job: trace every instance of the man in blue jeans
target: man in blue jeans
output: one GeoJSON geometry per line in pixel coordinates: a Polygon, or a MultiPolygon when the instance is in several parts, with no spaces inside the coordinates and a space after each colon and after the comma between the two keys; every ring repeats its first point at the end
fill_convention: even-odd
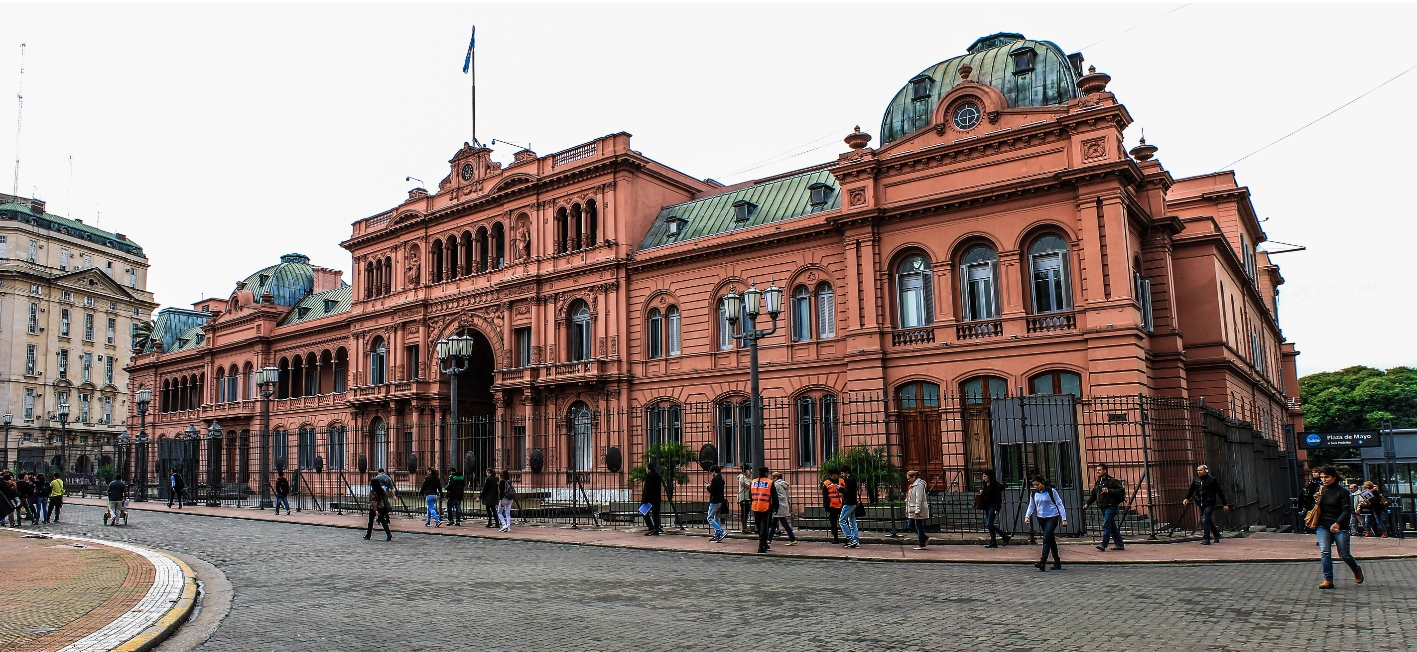
{"type": "Polygon", "coordinates": [[[859,548],[859,531],[857,517],[859,487],[850,467],[842,468],[844,480],[842,491],[842,506],[840,520],[840,524],[843,536],[847,541],[844,547],[849,548],[859,548]]]}
{"type": "Polygon", "coordinates": [[[1098,465],[1096,483],[1085,505],[1090,506],[1096,503],[1103,513],[1102,539],[1096,549],[1106,552],[1109,541],[1115,542],[1115,550],[1124,550],[1124,546],[1116,520],[1121,507],[1125,500],[1125,485],[1118,479],[1110,476],[1106,463],[1098,465]]]}
{"type": "Polygon", "coordinates": [[[282,505],[285,508],[287,515],[290,515],[290,508],[288,500],[288,496],[290,492],[290,484],[288,480],[285,476],[284,470],[278,470],[278,478],[275,484],[275,513],[278,515],[282,505]]]}

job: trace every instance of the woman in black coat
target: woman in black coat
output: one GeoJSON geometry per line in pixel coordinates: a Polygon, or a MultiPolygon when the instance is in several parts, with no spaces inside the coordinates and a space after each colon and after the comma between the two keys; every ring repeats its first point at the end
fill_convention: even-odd
{"type": "Polygon", "coordinates": [[[388,495],[380,481],[371,482],[369,494],[369,520],[364,539],[370,539],[376,520],[381,524],[386,535],[386,541],[391,540],[391,533],[389,527],[389,519],[390,507],[388,495]]]}
{"type": "Polygon", "coordinates": [[[1003,485],[998,482],[993,471],[986,470],[982,473],[986,484],[978,492],[979,508],[985,511],[985,521],[990,537],[990,543],[983,546],[989,548],[998,548],[998,538],[1003,539],[1003,545],[1008,546],[1012,536],[997,526],[999,515],[1003,500],[1003,485]]]}
{"type": "Polygon", "coordinates": [[[1339,555],[1352,572],[1356,584],[1364,583],[1364,574],[1349,549],[1353,500],[1352,495],[1340,480],[1338,472],[1334,466],[1324,466],[1321,470],[1322,484],[1315,498],[1315,508],[1319,510],[1318,522],[1315,529],[1321,556],[1321,565],[1324,581],[1320,586],[1321,589],[1335,589],[1333,578],[1332,547],[1337,546],[1339,555]]]}

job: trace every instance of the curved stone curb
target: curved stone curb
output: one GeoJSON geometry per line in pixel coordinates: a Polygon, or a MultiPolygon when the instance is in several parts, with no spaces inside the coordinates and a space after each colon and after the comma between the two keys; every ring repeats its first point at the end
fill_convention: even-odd
{"type": "MultiPolygon", "coordinates": [[[[157,645],[183,622],[194,608],[197,592],[194,572],[184,562],[166,553],[114,541],[43,532],[48,538],[70,540],[122,549],[142,556],[154,566],[154,580],[152,586],[134,608],[115,620],[60,650],[60,652],[95,652],[104,651],[143,652],[157,645]]],[[[24,530],[28,535],[36,532],[24,530]]]]}

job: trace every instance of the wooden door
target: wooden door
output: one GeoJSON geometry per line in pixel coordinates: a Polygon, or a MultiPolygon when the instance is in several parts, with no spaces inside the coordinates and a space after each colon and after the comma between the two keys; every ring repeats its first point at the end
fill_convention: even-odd
{"type": "Polygon", "coordinates": [[[897,389],[897,410],[901,436],[904,470],[917,470],[925,478],[931,491],[941,491],[946,489],[940,419],[939,386],[930,383],[912,382],[897,389]]]}

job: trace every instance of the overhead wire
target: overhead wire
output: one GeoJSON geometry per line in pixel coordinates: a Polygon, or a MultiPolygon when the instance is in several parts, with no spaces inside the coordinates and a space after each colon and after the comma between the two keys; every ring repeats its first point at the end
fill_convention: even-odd
{"type": "Polygon", "coordinates": [[[1111,39],[1124,34],[1153,21],[1190,6],[1191,3],[1187,3],[1143,21],[1125,29],[1120,32],[1115,33],[1100,40],[1080,48],[1081,52],[1111,39]]]}
{"type": "Polygon", "coordinates": [[[835,130],[829,133],[783,151],[760,161],[748,167],[725,174],[723,178],[729,178],[779,162],[787,160],[822,148],[828,145],[823,145],[810,149],[798,152],[796,150],[816,144],[825,139],[834,138],[845,131],[849,131],[849,127],[847,130],[835,130]]]}

